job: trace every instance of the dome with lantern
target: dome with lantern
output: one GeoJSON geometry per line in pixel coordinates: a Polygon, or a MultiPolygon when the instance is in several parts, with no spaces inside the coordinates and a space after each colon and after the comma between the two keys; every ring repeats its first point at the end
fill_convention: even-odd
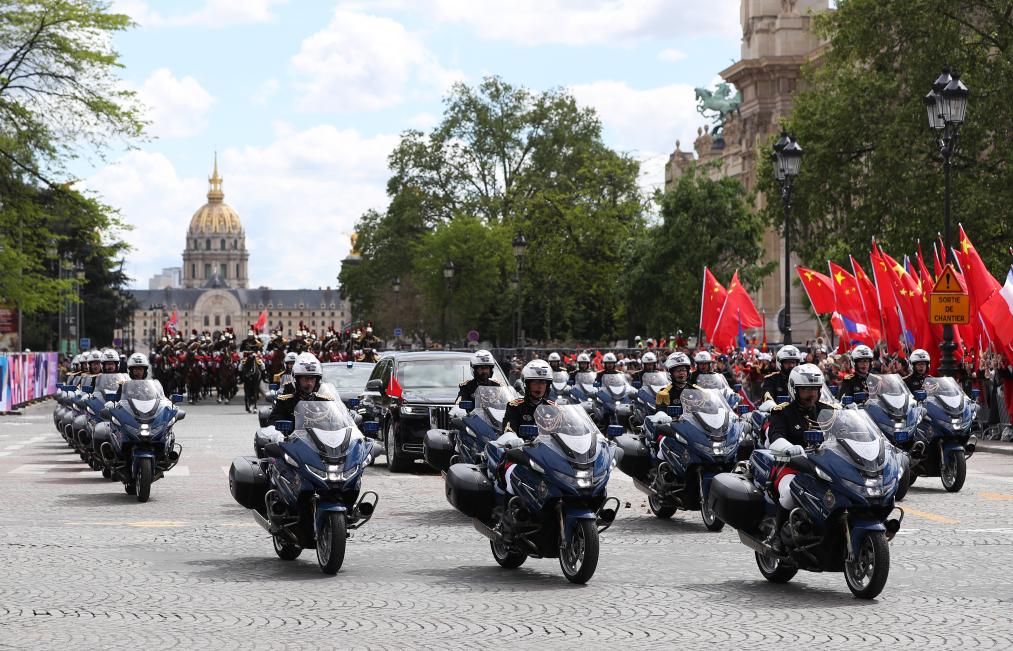
{"type": "Polygon", "coordinates": [[[215,154],[213,172],[209,179],[209,189],[206,203],[193,214],[188,228],[183,256],[183,287],[201,287],[210,282],[219,285],[242,288],[246,287],[248,282],[247,271],[248,254],[245,245],[245,234],[238,212],[224,202],[223,180],[218,171],[217,158],[215,154]]]}

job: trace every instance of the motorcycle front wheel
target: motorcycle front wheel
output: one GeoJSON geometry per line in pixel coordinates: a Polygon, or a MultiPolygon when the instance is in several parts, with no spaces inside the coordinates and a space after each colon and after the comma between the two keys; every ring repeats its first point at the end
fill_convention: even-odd
{"type": "Polygon", "coordinates": [[[959,492],[961,489],[966,479],[966,460],[964,450],[956,450],[951,452],[942,464],[940,471],[940,476],[945,490],[949,492],[959,492]]]}
{"type": "Polygon", "coordinates": [[[576,584],[584,584],[593,576],[598,562],[599,554],[599,538],[595,520],[578,520],[572,527],[570,538],[560,549],[559,563],[563,573],[567,580],[576,584]]]}
{"type": "Polygon", "coordinates": [[[343,562],[347,537],[345,514],[341,512],[332,511],[326,513],[318,535],[316,548],[318,563],[322,572],[329,574],[336,574],[340,568],[343,562]]]}
{"type": "Polygon", "coordinates": [[[701,515],[706,528],[712,532],[718,532],[722,530],[725,523],[716,516],[710,508],[707,502],[707,496],[705,490],[705,483],[701,474],[699,485],[701,511],[701,515]]]}
{"type": "Polygon", "coordinates": [[[138,473],[136,487],[136,494],[138,502],[147,502],[150,496],[150,492],[152,480],[152,459],[148,458],[144,458],[139,462],[138,469],[138,473]]]}
{"type": "Polygon", "coordinates": [[[863,540],[859,550],[852,561],[845,560],[844,567],[845,579],[850,590],[857,598],[866,599],[872,599],[879,595],[885,586],[888,577],[890,564],[889,547],[884,531],[869,532],[863,540]]]}

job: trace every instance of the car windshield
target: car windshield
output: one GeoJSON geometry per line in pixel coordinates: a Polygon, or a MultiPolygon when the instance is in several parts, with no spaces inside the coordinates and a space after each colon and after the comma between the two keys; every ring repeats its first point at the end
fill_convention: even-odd
{"type": "Polygon", "coordinates": [[[716,389],[702,389],[694,387],[688,387],[681,393],[681,401],[684,418],[694,417],[704,430],[708,432],[723,432],[726,428],[730,418],[730,411],[727,402],[716,389]]]}
{"type": "Polygon", "coordinates": [[[486,386],[479,386],[474,393],[475,408],[472,412],[485,422],[498,428],[503,419],[507,403],[515,398],[514,394],[506,387],[486,386]]]}
{"type": "Polygon", "coordinates": [[[602,384],[612,393],[617,394],[625,392],[628,385],[628,383],[626,375],[622,373],[608,373],[603,375],[602,380],[602,384]]]}
{"type": "Polygon", "coordinates": [[[641,378],[642,386],[649,389],[651,393],[656,394],[662,389],[669,384],[669,379],[666,372],[659,371],[649,373],[645,373],[641,378]]]}
{"type": "Polygon", "coordinates": [[[122,387],[120,403],[126,406],[138,414],[149,414],[155,410],[164,395],[160,384],[152,380],[132,380],[123,382],[122,387]]]}
{"type": "Polygon", "coordinates": [[[867,380],[870,400],[876,400],[886,409],[894,415],[907,411],[911,394],[907,386],[898,374],[886,374],[884,375],[870,375],[867,380]]]}
{"type": "Polygon", "coordinates": [[[589,387],[593,385],[596,380],[596,373],[592,371],[587,371],[583,372],[577,372],[575,379],[576,383],[585,387],[589,387]]]}
{"type": "Polygon", "coordinates": [[[338,389],[362,391],[368,380],[374,365],[365,363],[357,363],[350,367],[346,364],[329,364],[322,365],[323,381],[331,384],[338,389]]]}
{"type": "MultiPolygon", "coordinates": [[[[457,358],[426,359],[418,360],[404,360],[398,363],[397,372],[398,383],[406,390],[437,389],[457,389],[461,383],[472,379],[473,375],[469,359],[465,357],[457,358]]],[[[498,367],[494,366],[492,379],[504,386],[508,384],[498,367]]]]}
{"type": "Polygon", "coordinates": [[[346,446],[351,436],[358,433],[354,421],[342,402],[333,400],[301,400],[294,409],[294,431],[311,431],[314,436],[324,447],[332,449],[339,449],[346,446]]]}
{"type": "Polygon", "coordinates": [[[950,377],[927,377],[924,382],[923,387],[929,399],[936,401],[951,415],[956,415],[963,411],[965,394],[955,380],[950,377]]]}
{"type": "Polygon", "coordinates": [[[539,435],[548,437],[559,447],[566,456],[580,463],[588,462],[597,451],[596,447],[599,431],[584,409],[576,405],[554,405],[542,404],[537,407],[533,416],[539,435]]]}
{"type": "Polygon", "coordinates": [[[724,375],[719,373],[707,373],[698,375],[697,379],[695,383],[699,387],[707,389],[716,389],[723,392],[731,390],[724,375]]]}

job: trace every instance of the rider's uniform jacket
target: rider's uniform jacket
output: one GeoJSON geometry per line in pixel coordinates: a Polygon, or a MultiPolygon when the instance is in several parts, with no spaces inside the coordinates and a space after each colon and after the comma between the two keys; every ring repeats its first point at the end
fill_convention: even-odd
{"type": "Polygon", "coordinates": [[[767,433],[767,442],[768,446],[776,440],[782,438],[786,439],[790,444],[805,446],[806,442],[804,436],[805,430],[818,429],[817,422],[817,416],[823,409],[833,409],[833,406],[818,401],[811,410],[804,410],[798,401],[794,400],[788,403],[783,403],[773,407],[764,425],[767,433]]]}
{"type": "Polygon", "coordinates": [[[279,420],[293,420],[295,407],[300,400],[323,401],[331,400],[325,396],[321,396],[314,392],[306,396],[301,395],[297,390],[293,381],[285,385],[282,391],[277,397],[273,408],[268,420],[269,424],[272,424],[279,420]]]}
{"type": "Polygon", "coordinates": [[[924,382],[928,376],[912,372],[912,373],[902,379],[912,393],[918,390],[922,390],[924,387],[924,382]]]}
{"type": "Polygon", "coordinates": [[[634,372],[631,377],[631,381],[642,381],[643,377],[646,373],[653,373],[658,371],[657,367],[654,371],[647,371],[642,369],[634,372]]]}
{"type": "Polygon", "coordinates": [[[503,419],[503,433],[508,431],[519,435],[521,425],[530,425],[534,424],[533,415],[536,409],[540,405],[554,405],[554,402],[545,398],[536,402],[532,402],[525,398],[521,398],[508,402],[503,419]]]}
{"type": "Polygon", "coordinates": [[[868,375],[862,376],[853,373],[845,376],[840,385],[838,399],[847,396],[852,396],[858,392],[868,393],[867,381],[868,375]]]}
{"type": "Polygon", "coordinates": [[[272,383],[280,385],[287,385],[291,383],[292,379],[292,374],[291,370],[283,370],[275,374],[274,374],[272,383]]]}
{"type": "Polygon", "coordinates": [[[604,370],[597,373],[596,378],[596,382],[601,383],[604,375],[611,374],[622,375],[622,372],[617,368],[611,371],[604,370]]]}
{"type": "Polygon", "coordinates": [[[671,383],[657,393],[656,398],[656,405],[659,409],[671,405],[676,405],[681,404],[681,393],[691,385],[688,384],[678,387],[673,383],[671,383]]]}
{"type": "Polygon", "coordinates": [[[454,404],[459,404],[462,400],[467,401],[473,401],[476,389],[480,386],[501,386],[497,381],[490,379],[479,381],[475,377],[465,382],[459,383],[459,392],[454,404]]]}
{"type": "Polygon", "coordinates": [[[780,396],[789,396],[788,383],[788,375],[779,371],[765,375],[761,387],[763,395],[762,401],[772,401],[777,402],[780,396]]]}

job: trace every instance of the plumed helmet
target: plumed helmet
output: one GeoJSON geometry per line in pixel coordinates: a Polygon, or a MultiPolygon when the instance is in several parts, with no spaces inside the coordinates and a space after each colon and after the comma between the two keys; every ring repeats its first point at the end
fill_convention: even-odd
{"type": "Polygon", "coordinates": [[[792,369],[788,381],[788,389],[791,399],[796,399],[796,389],[807,387],[822,389],[825,383],[824,375],[816,364],[802,364],[792,369]]]}
{"type": "Polygon", "coordinates": [[[652,363],[657,363],[657,355],[653,352],[647,352],[642,356],[641,360],[643,364],[652,363]]]}
{"type": "Polygon", "coordinates": [[[617,358],[615,354],[610,351],[603,356],[602,361],[604,363],[617,363],[617,358]]]}
{"type": "Polygon", "coordinates": [[[694,356],[694,362],[697,364],[714,362],[711,355],[708,351],[698,351],[694,356]]]}
{"type": "Polygon", "coordinates": [[[666,358],[665,367],[670,371],[674,370],[676,367],[681,366],[690,367],[691,363],[689,357],[685,354],[681,352],[676,352],[666,358]]]}
{"type": "Polygon", "coordinates": [[[548,359],[549,362],[557,362],[561,361],[561,358],[558,352],[553,352],[549,354],[548,359]]]}
{"type": "Polygon", "coordinates": [[[852,350],[851,354],[852,360],[866,359],[870,360],[873,359],[873,353],[870,347],[866,345],[858,345],[852,350]]]}
{"type": "Polygon", "coordinates": [[[535,359],[525,365],[522,371],[522,378],[525,383],[532,380],[541,380],[550,381],[552,377],[552,369],[545,360],[535,359]]]}
{"type": "Polygon", "coordinates": [[[471,366],[472,368],[484,366],[493,367],[495,364],[492,354],[488,351],[483,349],[475,352],[471,359],[471,366]]]}
{"type": "Polygon", "coordinates": [[[920,362],[931,363],[931,358],[928,352],[923,349],[915,349],[910,355],[909,360],[912,364],[920,362]]]}
{"type": "Polygon", "coordinates": [[[293,370],[292,375],[296,378],[309,376],[318,378],[322,378],[322,371],[321,364],[317,358],[311,353],[305,352],[298,354],[293,370]]]}

